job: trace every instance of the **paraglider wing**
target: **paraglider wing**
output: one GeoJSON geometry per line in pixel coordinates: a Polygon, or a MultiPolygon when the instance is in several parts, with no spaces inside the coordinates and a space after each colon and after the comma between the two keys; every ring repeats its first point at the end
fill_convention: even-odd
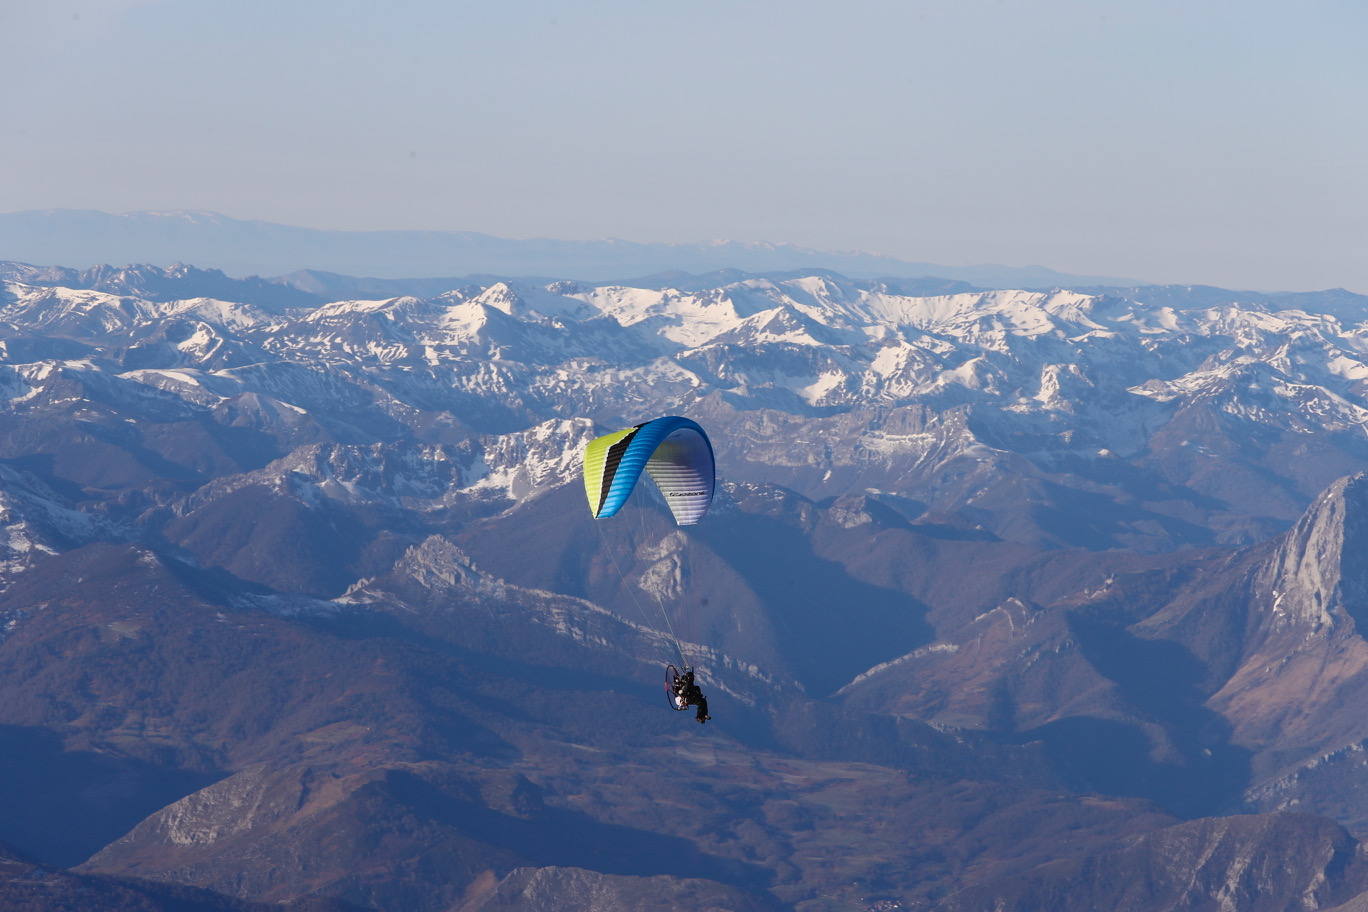
{"type": "Polygon", "coordinates": [[[591,513],[596,519],[612,517],[626,503],[644,470],[664,496],[678,525],[692,525],[700,520],[711,503],[715,485],[715,466],[711,443],[701,427],[685,417],[668,416],[596,438],[587,445],[584,456],[584,480],[591,513]]]}

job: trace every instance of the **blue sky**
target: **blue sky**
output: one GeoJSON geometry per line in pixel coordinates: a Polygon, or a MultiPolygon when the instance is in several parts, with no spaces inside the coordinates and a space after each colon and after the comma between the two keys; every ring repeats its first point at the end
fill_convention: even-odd
{"type": "Polygon", "coordinates": [[[988,262],[1262,289],[1344,286],[1368,292],[1368,8],[1358,0],[1147,2],[960,0],[818,3],[805,0],[502,2],[256,0],[4,0],[0,13],[0,97],[9,122],[0,145],[0,208],[211,209],[235,216],[330,228],[450,228],[505,235],[676,241],[732,238],[864,250],[954,265],[988,262]]]}

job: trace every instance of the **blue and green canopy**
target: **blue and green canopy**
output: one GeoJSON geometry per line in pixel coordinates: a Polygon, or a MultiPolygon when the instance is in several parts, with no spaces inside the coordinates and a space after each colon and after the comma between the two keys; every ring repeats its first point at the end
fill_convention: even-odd
{"type": "Polygon", "coordinates": [[[587,444],[584,454],[583,476],[591,514],[597,519],[612,517],[626,503],[644,470],[663,495],[678,525],[692,525],[700,520],[710,505],[715,490],[715,467],[712,446],[704,430],[692,420],[677,416],[667,416],[596,438],[587,444]]]}

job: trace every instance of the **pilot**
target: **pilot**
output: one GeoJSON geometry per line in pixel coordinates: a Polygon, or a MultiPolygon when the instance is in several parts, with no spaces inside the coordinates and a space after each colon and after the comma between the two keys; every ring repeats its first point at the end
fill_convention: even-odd
{"type": "Polygon", "coordinates": [[[694,673],[692,669],[686,669],[678,678],[675,685],[675,689],[682,706],[696,706],[696,721],[704,723],[712,718],[708,713],[708,701],[694,680],[694,673]]]}

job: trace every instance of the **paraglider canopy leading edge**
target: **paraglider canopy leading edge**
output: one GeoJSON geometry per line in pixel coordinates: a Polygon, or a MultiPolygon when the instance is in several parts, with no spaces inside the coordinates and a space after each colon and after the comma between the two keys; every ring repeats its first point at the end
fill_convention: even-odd
{"type": "Polygon", "coordinates": [[[702,428],[690,419],[677,416],[666,416],[596,438],[586,446],[583,463],[584,483],[591,513],[596,520],[611,517],[628,501],[644,469],[664,497],[676,522],[680,526],[696,524],[703,516],[712,502],[715,485],[715,464],[711,443],[702,428]]]}

